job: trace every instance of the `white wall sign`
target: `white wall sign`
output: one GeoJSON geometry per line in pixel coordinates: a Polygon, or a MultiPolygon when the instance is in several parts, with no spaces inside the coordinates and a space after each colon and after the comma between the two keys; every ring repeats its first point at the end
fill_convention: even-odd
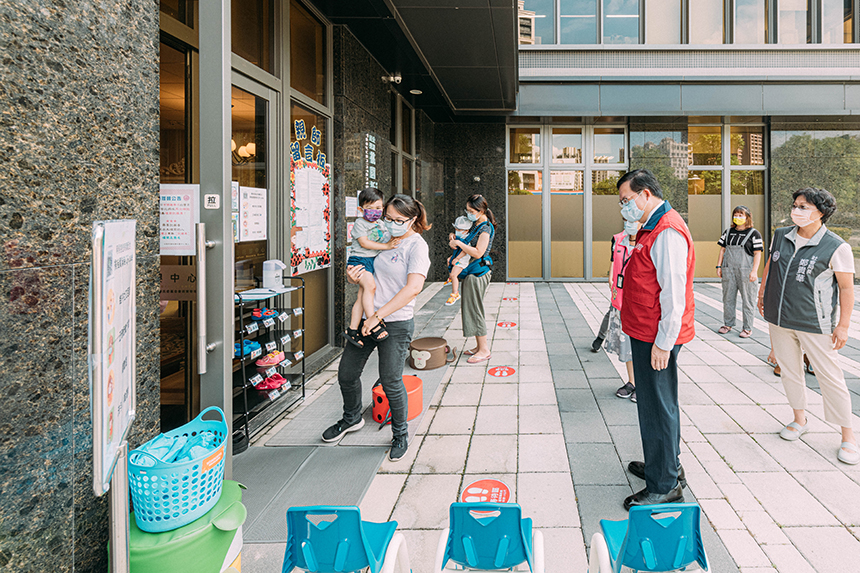
{"type": "Polygon", "coordinates": [[[135,414],[136,342],[136,221],[132,220],[95,222],[93,229],[93,263],[90,288],[89,328],[91,404],[94,443],[94,490],[99,496],[108,489],[119,446],[124,441],[135,414]]]}
{"type": "Polygon", "coordinates": [[[239,242],[262,240],[267,239],[267,190],[262,188],[239,187],[239,242]]]}
{"type": "Polygon", "coordinates": [[[291,236],[292,250],[290,264],[292,276],[328,267],[331,263],[330,226],[330,187],[329,182],[330,166],[319,162],[310,162],[303,160],[292,160],[291,165],[292,170],[291,201],[292,218],[291,227],[291,236]]]}
{"type": "Polygon", "coordinates": [[[161,184],[160,189],[160,255],[195,255],[195,224],[200,221],[198,200],[199,194],[199,185],[185,184],[161,184]]]}

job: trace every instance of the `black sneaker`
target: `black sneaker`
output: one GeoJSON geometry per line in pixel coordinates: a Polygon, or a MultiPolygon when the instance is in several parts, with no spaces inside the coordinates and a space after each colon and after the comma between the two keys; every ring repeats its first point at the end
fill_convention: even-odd
{"type": "Polygon", "coordinates": [[[630,398],[635,395],[635,389],[634,385],[628,382],[621,387],[616,391],[615,395],[620,398],[630,398]]]}
{"type": "Polygon", "coordinates": [[[599,351],[604,341],[604,339],[600,337],[596,337],[591,346],[591,351],[594,353],[600,352],[599,351]]]}
{"type": "Polygon", "coordinates": [[[325,430],[322,435],[322,440],[325,442],[334,442],[340,439],[347,433],[356,431],[360,429],[364,426],[364,420],[362,417],[357,423],[350,425],[342,419],[325,430]]]}
{"type": "Polygon", "coordinates": [[[408,438],[407,434],[402,436],[397,436],[393,438],[388,456],[388,459],[393,462],[398,461],[404,457],[408,448],[408,438]]]}
{"type": "Polygon", "coordinates": [[[635,403],[637,402],[636,393],[635,389],[634,389],[630,396],[630,400],[635,403]]]}

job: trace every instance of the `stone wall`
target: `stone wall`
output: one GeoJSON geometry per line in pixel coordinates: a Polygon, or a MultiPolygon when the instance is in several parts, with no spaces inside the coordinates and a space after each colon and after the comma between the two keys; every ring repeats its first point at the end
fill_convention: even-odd
{"type": "Polygon", "coordinates": [[[92,490],[92,443],[87,362],[87,328],[92,222],[101,219],[137,218],[137,271],[138,411],[130,445],[136,446],[159,431],[159,354],[142,350],[159,347],[158,143],[158,3],[140,0],[59,2],[11,0],[0,5],[0,74],[4,79],[0,87],[0,159],[5,167],[0,172],[0,361],[0,393],[3,397],[0,433],[0,566],[11,571],[105,571],[108,534],[107,499],[95,499],[92,490]]]}

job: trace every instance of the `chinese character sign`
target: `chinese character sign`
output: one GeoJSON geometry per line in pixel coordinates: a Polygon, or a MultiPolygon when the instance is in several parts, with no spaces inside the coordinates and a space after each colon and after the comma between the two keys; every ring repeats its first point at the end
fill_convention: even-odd
{"type": "Polygon", "coordinates": [[[160,255],[196,255],[195,230],[195,224],[200,221],[198,200],[199,194],[199,185],[185,184],[161,184],[160,189],[160,255]]]}

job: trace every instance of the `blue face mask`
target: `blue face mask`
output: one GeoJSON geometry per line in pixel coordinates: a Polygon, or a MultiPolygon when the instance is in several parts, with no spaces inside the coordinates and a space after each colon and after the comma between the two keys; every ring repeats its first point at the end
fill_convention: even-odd
{"type": "Polygon", "coordinates": [[[467,212],[466,217],[467,217],[469,221],[473,222],[477,221],[478,217],[476,214],[469,212],[467,212]]]}
{"type": "Polygon", "coordinates": [[[404,235],[408,231],[411,226],[411,218],[410,220],[402,223],[394,222],[396,221],[385,220],[384,223],[389,233],[392,237],[400,237],[404,235]]]}
{"type": "Polygon", "coordinates": [[[643,216],[645,212],[637,206],[635,202],[638,198],[638,194],[629,200],[621,209],[621,215],[626,221],[633,222],[639,222],[643,216]]]}
{"type": "Polygon", "coordinates": [[[625,221],[624,227],[625,233],[629,236],[634,236],[637,234],[639,227],[638,222],[634,221],[625,221]]]}

